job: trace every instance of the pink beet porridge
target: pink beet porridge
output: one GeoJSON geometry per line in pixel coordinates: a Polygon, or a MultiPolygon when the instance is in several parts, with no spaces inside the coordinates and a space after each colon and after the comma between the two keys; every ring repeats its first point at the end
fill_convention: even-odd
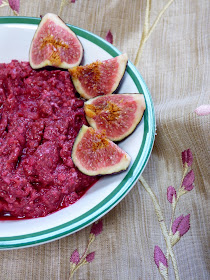
{"type": "Polygon", "coordinates": [[[32,218],[45,216],[59,209],[67,206],[78,200],[90,186],[96,182],[97,178],[88,176],[81,173],[74,165],[71,158],[72,147],[75,139],[82,125],[87,124],[83,108],[83,101],[76,96],[76,92],[70,78],[68,71],[58,70],[34,70],[30,67],[28,62],[24,62],[12,61],[10,64],[0,63],[0,217],[9,216],[19,218],[32,218]]]}

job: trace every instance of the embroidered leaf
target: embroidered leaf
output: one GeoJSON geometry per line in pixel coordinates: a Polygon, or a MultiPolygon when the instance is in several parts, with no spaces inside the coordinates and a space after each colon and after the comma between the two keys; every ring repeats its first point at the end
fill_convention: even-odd
{"type": "Polygon", "coordinates": [[[191,166],[193,161],[193,157],[192,153],[190,149],[188,149],[182,152],[182,158],[183,166],[186,162],[189,168],[191,166]]]}
{"type": "Polygon", "coordinates": [[[171,204],[173,201],[173,197],[177,198],[177,196],[175,188],[171,186],[170,185],[167,189],[167,199],[171,204]]]}
{"type": "Polygon", "coordinates": [[[185,190],[190,191],[192,190],[194,186],[193,185],[193,184],[195,177],[193,170],[192,170],[189,172],[188,173],[183,180],[182,186],[183,186],[185,190]]]}
{"type": "Polygon", "coordinates": [[[96,223],[95,223],[92,225],[90,233],[94,234],[96,236],[100,234],[102,232],[103,228],[103,223],[101,219],[100,221],[99,221],[96,223]]]}
{"type": "Polygon", "coordinates": [[[154,259],[155,263],[159,269],[160,265],[161,262],[165,267],[168,267],[168,263],[166,258],[159,246],[155,246],[154,253],[154,259]]]}
{"type": "Polygon", "coordinates": [[[77,265],[79,263],[80,259],[79,253],[77,249],[75,249],[70,258],[70,262],[76,264],[77,265]]]}
{"type": "Polygon", "coordinates": [[[9,4],[9,5],[11,8],[13,10],[18,13],[19,13],[20,4],[20,0],[8,0],[9,4]]]}
{"type": "Polygon", "coordinates": [[[107,32],[105,39],[107,40],[105,41],[107,41],[112,44],[113,44],[113,36],[110,30],[107,32]]]}
{"type": "Polygon", "coordinates": [[[200,106],[195,109],[195,113],[200,116],[202,116],[209,115],[210,113],[210,105],[205,104],[200,106]]]}
{"type": "Polygon", "coordinates": [[[93,261],[95,257],[95,252],[93,252],[89,253],[86,257],[86,261],[89,263],[93,261]]]}
{"type": "Polygon", "coordinates": [[[174,222],[172,226],[172,231],[174,235],[178,230],[181,237],[182,236],[190,229],[190,214],[188,214],[188,215],[184,217],[183,215],[179,216],[174,222]]]}

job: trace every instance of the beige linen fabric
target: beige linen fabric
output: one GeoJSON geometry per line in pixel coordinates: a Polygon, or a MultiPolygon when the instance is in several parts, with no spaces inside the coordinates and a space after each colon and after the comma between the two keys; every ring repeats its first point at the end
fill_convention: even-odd
{"type": "MultiPolygon", "coordinates": [[[[190,213],[191,228],[174,247],[180,278],[186,280],[190,279],[205,280],[209,278],[208,240],[209,222],[208,192],[209,184],[209,116],[197,116],[194,111],[200,105],[209,103],[209,66],[208,62],[209,50],[209,0],[193,1],[175,0],[165,13],[146,44],[137,67],[145,80],[152,95],[155,107],[157,124],[157,134],[152,154],[143,175],[157,196],[168,226],[171,218],[171,206],[166,197],[167,186],[172,185],[178,187],[180,183],[182,174],[181,152],[189,147],[194,155],[193,169],[195,173],[195,188],[188,194],[180,198],[176,211],[176,217],[190,213]]],[[[154,246],[158,244],[165,253],[165,243],[155,213],[151,199],[141,185],[137,183],[126,197],[112,210],[103,218],[104,230],[96,239],[92,245],[92,251],[96,251],[95,260],[91,263],[81,267],[75,274],[73,279],[80,280],[122,280],[126,279],[139,280],[162,279],[153,260],[154,246]]],[[[134,62],[140,40],[145,14],[146,0],[76,0],[75,4],[68,2],[60,15],[64,21],[88,30],[104,38],[109,28],[113,34],[115,46],[123,52],[127,52],[129,59],[134,62]]],[[[68,279],[70,254],[77,248],[82,254],[87,244],[90,226],[72,235],[50,243],[30,248],[0,252],[0,280],[58,280],[68,279]]],[[[57,0],[40,0],[34,1],[20,0],[20,16],[39,16],[49,12],[58,13],[61,1],[57,0]]],[[[151,18],[152,22],[167,0],[152,1],[151,18]]],[[[12,16],[13,12],[7,7],[2,7],[0,11],[0,16],[12,16]]],[[[169,279],[175,279],[171,263],[169,267],[169,279]]]]}

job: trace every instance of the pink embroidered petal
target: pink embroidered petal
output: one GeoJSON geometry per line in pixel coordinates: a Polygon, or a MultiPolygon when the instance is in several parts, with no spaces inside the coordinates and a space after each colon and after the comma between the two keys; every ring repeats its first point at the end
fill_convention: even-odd
{"type": "Polygon", "coordinates": [[[161,263],[166,267],[168,267],[168,263],[166,258],[159,246],[155,246],[154,253],[154,259],[155,263],[159,269],[160,263],[161,263]]]}
{"type": "Polygon", "coordinates": [[[192,184],[187,187],[185,187],[185,190],[190,191],[194,188],[194,185],[192,184]]]}
{"type": "Polygon", "coordinates": [[[167,199],[171,204],[173,200],[173,197],[174,195],[176,199],[177,196],[176,191],[174,187],[170,186],[167,188],[167,199]]]}
{"type": "Polygon", "coordinates": [[[210,113],[210,105],[205,104],[207,105],[202,105],[198,107],[195,109],[195,113],[200,116],[202,116],[209,115],[210,113]]]}
{"type": "Polygon", "coordinates": [[[179,216],[174,222],[172,226],[172,231],[174,235],[178,230],[181,237],[182,236],[189,230],[190,226],[190,214],[188,214],[188,215],[184,217],[183,215],[179,216]]]}
{"type": "Polygon", "coordinates": [[[183,219],[183,215],[180,216],[174,220],[173,224],[172,225],[172,230],[173,234],[175,234],[182,219],[183,219]]]}
{"type": "Polygon", "coordinates": [[[191,172],[187,172],[189,173],[184,177],[182,185],[183,186],[185,190],[190,191],[192,190],[194,186],[193,185],[193,184],[195,177],[193,170],[189,171],[191,172]]]}
{"type": "Polygon", "coordinates": [[[11,8],[13,10],[18,13],[19,13],[20,4],[20,0],[8,0],[9,4],[9,5],[11,8]]]}
{"type": "Polygon", "coordinates": [[[100,234],[102,232],[103,228],[103,223],[101,219],[100,221],[99,221],[96,223],[95,223],[92,225],[90,233],[94,234],[96,236],[100,234]]]}
{"type": "Polygon", "coordinates": [[[76,264],[77,265],[79,263],[80,259],[79,253],[77,249],[75,249],[75,250],[72,254],[70,258],[70,262],[76,264]]]}
{"type": "Polygon", "coordinates": [[[89,263],[93,261],[95,257],[95,252],[93,252],[89,253],[86,257],[86,261],[89,263]]]}
{"type": "Polygon", "coordinates": [[[70,0],[71,3],[75,3],[76,0],[70,0]]]}
{"type": "Polygon", "coordinates": [[[113,44],[113,36],[110,30],[109,30],[106,35],[106,39],[105,37],[106,41],[107,41],[112,44],[113,44]]]}
{"type": "Polygon", "coordinates": [[[188,216],[183,217],[183,218],[180,223],[177,230],[179,231],[181,237],[182,236],[186,233],[187,233],[187,232],[190,228],[190,214],[186,215],[188,216]]]}
{"type": "Polygon", "coordinates": [[[3,2],[3,0],[0,0],[0,6],[3,2]]]}
{"type": "Polygon", "coordinates": [[[191,166],[193,161],[193,157],[192,153],[190,149],[188,149],[182,152],[182,158],[183,166],[186,162],[189,168],[191,166]]]}

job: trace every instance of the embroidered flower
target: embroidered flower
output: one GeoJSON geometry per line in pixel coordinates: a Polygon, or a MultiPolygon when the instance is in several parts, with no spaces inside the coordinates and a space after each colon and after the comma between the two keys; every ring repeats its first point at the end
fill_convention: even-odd
{"type": "Polygon", "coordinates": [[[105,39],[107,40],[105,41],[107,41],[112,44],[113,44],[113,36],[110,30],[107,32],[105,39]]]}
{"type": "Polygon", "coordinates": [[[89,263],[93,261],[95,257],[95,252],[93,252],[89,253],[86,257],[86,261],[89,263]]]}
{"type": "Polygon", "coordinates": [[[9,5],[13,11],[14,11],[18,13],[19,13],[20,4],[20,0],[8,0],[9,4],[9,5]]]}
{"type": "Polygon", "coordinates": [[[182,152],[182,161],[184,166],[185,164],[186,163],[189,168],[191,166],[193,161],[193,157],[192,153],[190,149],[188,149],[182,152]]]}
{"type": "Polygon", "coordinates": [[[98,222],[93,224],[90,231],[90,234],[92,234],[96,236],[100,234],[102,232],[103,228],[103,223],[101,219],[99,222],[98,220],[98,222]]]}
{"type": "Polygon", "coordinates": [[[173,222],[172,229],[173,234],[176,234],[174,233],[179,232],[180,237],[184,235],[186,233],[187,233],[190,228],[190,214],[189,214],[185,216],[182,215],[180,216],[173,222]]]}
{"type": "Polygon", "coordinates": [[[205,104],[203,105],[202,105],[198,107],[195,109],[195,113],[200,116],[202,116],[209,115],[210,113],[210,105],[206,104],[205,104]]]}
{"type": "Polygon", "coordinates": [[[161,208],[155,195],[150,187],[141,175],[139,180],[144,188],[148,192],[152,199],[155,209],[156,214],[166,243],[167,251],[166,255],[164,255],[161,249],[157,246],[155,246],[154,253],[154,260],[157,266],[160,273],[165,280],[168,280],[168,262],[171,258],[176,279],[179,279],[179,275],[175,255],[173,251],[173,246],[180,240],[183,235],[189,231],[190,227],[190,214],[184,216],[182,215],[174,220],[176,206],[181,196],[194,188],[193,183],[195,178],[193,170],[189,170],[191,165],[193,161],[193,157],[190,149],[189,149],[182,152],[183,174],[180,186],[177,192],[173,186],[169,186],[167,189],[167,199],[171,204],[171,208],[172,212],[171,217],[171,221],[169,231],[167,229],[164,217],[162,213],[161,208]]]}
{"type": "Polygon", "coordinates": [[[93,223],[93,224],[91,228],[89,238],[88,243],[84,252],[81,257],[80,257],[79,253],[77,249],[75,249],[70,258],[70,270],[69,279],[72,279],[74,274],[81,266],[91,262],[94,260],[95,256],[95,251],[88,254],[88,249],[89,251],[90,246],[94,241],[96,236],[100,234],[102,232],[103,228],[103,224],[102,220],[97,221],[99,222],[93,223]]]}
{"type": "Polygon", "coordinates": [[[194,187],[193,183],[195,179],[195,176],[193,170],[189,171],[187,175],[184,177],[182,185],[186,191],[191,191],[194,187]]]}
{"type": "Polygon", "coordinates": [[[171,186],[170,185],[167,189],[167,199],[170,203],[174,202],[172,201],[177,198],[177,196],[175,188],[171,186]]]}
{"type": "Polygon", "coordinates": [[[75,249],[70,258],[70,262],[77,265],[78,264],[80,260],[80,256],[78,251],[79,250],[75,249]]]}
{"type": "Polygon", "coordinates": [[[160,267],[160,263],[161,263],[166,267],[168,267],[168,263],[166,258],[159,246],[156,245],[154,251],[154,260],[158,268],[160,267]]]}
{"type": "Polygon", "coordinates": [[[159,246],[155,246],[154,253],[154,260],[157,266],[160,273],[163,277],[164,279],[168,279],[168,263],[166,258],[159,246]]]}

